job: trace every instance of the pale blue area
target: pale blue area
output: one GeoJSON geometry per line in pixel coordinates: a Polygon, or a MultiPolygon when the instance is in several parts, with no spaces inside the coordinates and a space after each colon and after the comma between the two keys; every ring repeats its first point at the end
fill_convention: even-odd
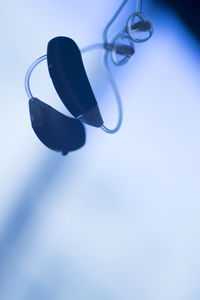
{"type": "MultiPolygon", "coordinates": [[[[199,133],[200,125],[199,46],[194,38],[173,14],[165,9],[148,6],[147,9],[153,19],[155,30],[152,40],[136,47],[136,55],[126,67],[112,69],[119,86],[124,106],[124,122],[121,131],[112,137],[96,129],[88,128],[87,143],[84,148],[65,157],[47,150],[35,137],[29,121],[27,100],[23,85],[25,71],[35,58],[44,54],[48,40],[57,35],[69,35],[76,40],[81,47],[101,41],[102,29],[118,4],[114,1],[26,1],[14,2],[8,1],[1,4],[1,17],[0,24],[2,29],[1,44],[1,121],[0,132],[2,140],[0,180],[0,300],[49,300],[53,299],[138,300],[196,300],[200,298],[199,278],[200,274],[200,185],[200,140],[199,133]]],[[[86,58],[87,68],[106,122],[114,123],[116,110],[113,95],[104,76],[99,51],[86,58]]],[[[44,63],[33,76],[32,86],[37,96],[65,112],[53,89],[44,63]]],[[[115,28],[123,26],[132,3],[128,4],[115,28]]]]}

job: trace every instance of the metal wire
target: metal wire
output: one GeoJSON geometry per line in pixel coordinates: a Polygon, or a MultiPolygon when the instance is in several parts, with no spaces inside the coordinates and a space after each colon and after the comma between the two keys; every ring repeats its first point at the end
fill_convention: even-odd
{"type": "Polygon", "coordinates": [[[104,55],[104,59],[103,59],[105,71],[108,79],[112,87],[115,94],[116,100],[117,100],[118,112],[118,121],[116,127],[112,129],[107,128],[104,124],[103,126],[102,124],[101,129],[104,131],[110,134],[114,134],[115,133],[120,129],[122,122],[123,116],[123,112],[121,99],[117,86],[115,82],[112,74],[108,64],[108,56],[109,52],[107,50],[104,55]]]}
{"type": "Polygon", "coordinates": [[[96,43],[98,44],[94,44],[81,49],[81,53],[83,53],[93,50],[102,48],[103,49],[104,48],[104,44],[102,43],[96,43]]]}
{"type": "Polygon", "coordinates": [[[33,98],[33,94],[31,93],[30,84],[30,78],[33,71],[39,63],[40,63],[45,60],[46,60],[47,56],[48,55],[44,55],[40,57],[35,61],[34,61],[30,67],[28,69],[25,76],[25,89],[27,94],[29,98],[29,99],[33,98]]]}
{"type": "MultiPolygon", "coordinates": [[[[123,116],[122,103],[120,95],[116,84],[114,80],[114,78],[109,67],[108,62],[108,56],[110,52],[109,51],[105,51],[103,59],[103,63],[106,74],[109,81],[112,87],[116,97],[118,109],[118,120],[117,124],[115,128],[111,129],[108,128],[104,125],[101,126],[101,129],[107,133],[112,134],[116,133],[120,128],[122,123],[123,116]]],[[[104,44],[99,44],[101,43],[97,44],[91,45],[81,49],[81,53],[84,53],[92,50],[104,48],[104,44]]]]}
{"type": "Polygon", "coordinates": [[[108,39],[107,37],[108,31],[110,27],[121,11],[127,2],[129,0],[124,0],[113,16],[106,26],[103,33],[103,37],[104,43],[108,43],[108,39]]]}
{"type": "MultiPolygon", "coordinates": [[[[124,0],[113,16],[106,26],[103,33],[103,37],[104,43],[108,43],[108,39],[107,37],[108,31],[112,24],[120,13],[123,8],[128,1],[129,0],[124,0]]],[[[141,12],[142,8],[142,6],[143,0],[137,0],[136,3],[136,12],[141,12]]]]}
{"type": "Polygon", "coordinates": [[[142,2],[144,1],[140,0],[137,0],[136,7],[136,12],[141,12],[142,10],[142,2]]]}

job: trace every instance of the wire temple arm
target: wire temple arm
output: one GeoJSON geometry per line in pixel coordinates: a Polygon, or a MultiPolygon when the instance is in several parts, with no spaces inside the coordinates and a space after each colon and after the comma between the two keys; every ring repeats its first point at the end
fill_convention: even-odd
{"type": "Polygon", "coordinates": [[[106,51],[104,55],[104,61],[103,59],[105,71],[108,79],[112,87],[115,94],[116,100],[117,100],[118,112],[118,121],[116,126],[114,127],[116,128],[110,129],[108,128],[104,125],[101,126],[101,129],[110,134],[114,134],[115,133],[120,129],[122,122],[123,117],[123,113],[121,99],[117,86],[115,82],[112,74],[108,64],[108,56],[109,52],[106,51]]]}

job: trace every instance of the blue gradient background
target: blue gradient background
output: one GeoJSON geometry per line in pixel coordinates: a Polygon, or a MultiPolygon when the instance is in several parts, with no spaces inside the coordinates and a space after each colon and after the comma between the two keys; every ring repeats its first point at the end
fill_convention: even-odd
{"type": "MultiPolygon", "coordinates": [[[[0,127],[1,144],[0,169],[0,300],[49,300],[53,299],[138,300],[200,300],[200,184],[200,134],[200,90],[199,45],[177,17],[170,10],[152,5],[150,1],[144,1],[144,11],[151,16],[155,27],[154,35],[149,42],[136,46],[136,54],[126,66],[112,69],[119,86],[124,108],[124,122],[120,132],[112,136],[94,128],[87,128],[87,144],[80,150],[64,157],[45,148],[33,133],[29,119],[27,98],[23,86],[24,75],[29,65],[38,57],[45,54],[47,42],[56,35],[70,36],[82,47],[101,41],[103,28],[121,1],[62,0],[54,1],[13,1],[7,0],[0,3],[1,48],[0,89],[1,98],[0,127]]],[[[116,122],[116,110],[113,93],[106,79],[101,62],[101,50],[83,56],[86,68],[106,123],[111,126],[116,122]]],[[[31,84],[34,94],[65,113],[65,109],[60,102],[49,79],[46,64],[42,63],[34,73],[31,84]]],[[[110,32],[111,36],[125,24],[127,18],[135,7],[135,3],[130,0],[110,32]]]]}

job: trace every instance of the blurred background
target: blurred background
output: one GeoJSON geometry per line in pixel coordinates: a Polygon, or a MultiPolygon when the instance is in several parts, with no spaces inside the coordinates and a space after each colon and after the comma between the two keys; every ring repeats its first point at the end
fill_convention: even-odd
{"type": "MultiPolygon", "coordinates": [[[[136,53],[127,65],[120,68],[111,66],[123,100],[124,120],[121,130],[116,135],[108,135],[101,130],[87,127],[87,143],[83,148],[64,157],[44,147],[34,134],[30,123],[27,98],[24,88],[24,75],[30,64],[38,57],[45,54],[48,41],[58,35],[68,36],[75,40],[80,48],[101,41],[103,29],[121,2],[117,0],[101,1],[83,0],[53,0],[15,1],[8,0],[0,2],[1,16],[1,66],[0,70],[1,90],[0,134],[1,138],[0,173],[0,300],[66,300],[84,299],[107,300],[169,300],[200,300],[200,157],[200,83],[200,48],[199,44],[200,32],[198,1],[144,1],[143,11],[153,19],[154,35],[148,42],[136,46],[136,53]]],[[[113,93],[105,76],[102,64],[102,51],[98,50],[84,55],[84,62],[106,124],[115,125],[117,113],[113,93]]],[[[54,90],[48,74],[46,63],[42,62],[33,74],[31,84],[34,95],[63,112],[67,113],[54,90]]],[[[109,32],[111,36],[125,25],[128,17],[135,9],[135,1],[129,0],[127,4],[109,32]]]]}

